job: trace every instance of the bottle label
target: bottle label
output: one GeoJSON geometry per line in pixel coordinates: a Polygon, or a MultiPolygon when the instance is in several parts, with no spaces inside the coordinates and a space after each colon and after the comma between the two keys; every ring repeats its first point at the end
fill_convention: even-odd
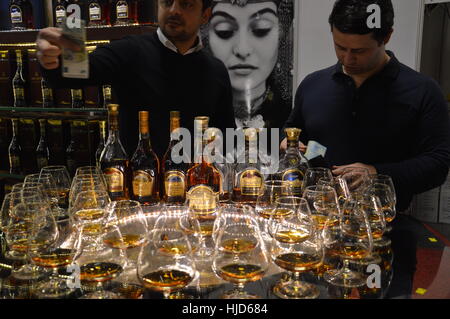
{"type": "Polygon", "coordinates": [[[10,164],[10,168],[16,170],[20,169],[21,164],[20,159],[20,157],[16,155],[11,155],[9,158],[10,164]]]}
{"type": "Polygon", "coordinates": [[[248,195],[257,196],[259,193],[260,189],[263,184],[263,178],[260,172],[256,169],[249,169],[245,171],[241,175],[240,179],[241,193],[243,195],[248,195]]]}
{"type": "Polygon", "coordinates": [[[184,197],[185,195],[185,174],[179,171],[169,171],[165,173],[164,181],[165,193],[168,197],[184,197]]]}
{"type": "Polygon", "coordinates": [[[117,14],[117,19],[124,19],[128,18],[128,4],[124,1],[118,1],[116,6],[117,14]]]}
{"type": "Polygon", "coordinates": [[[24,99],[25,95],[24,88],[20,87],[15,87],[13,90],[15,100],[16,99],[24,99]]]}
{"type": "Polygon", "coordinates": [[[303,175],[303,174],[300,170],[296,169],[288,169],[283,173],[282,177],[282,181],[286,181],[288,184],[294,195],[298,195],[301,194],[303,175]]]}
{"type": "Polygon", "coordinates": [[[203,185],[198,185],[191,188],[187,194],[187,198],[189,201],[189,209],[194,213],[202,217],[206,217],[209,215],[214,214],[217,206],[218,198],[218,194],[213,191],[209,186],[203,185]]]}
{"type": "Polygon", "coordinates": [[[146,197],[151,196],[152,192],[153,194],[154,178],[150,174],[142,170],[138,170],[138,171],[133,172],[133,179],[132,183],[133,189],[133,193],[135,196],[142,197],[146,197]]]}
{"type": "Polygon", "coordinates": [[[22,23],[23,21],[22,15],[22,11],[20,7],[16,5],[12,5],[10,9],[11,18],[11,22],[14,24],[15,23],[22,23]]]}
{"type": "Polygon", "coordinates": [[[57,6],[55,10],[56,22],[59,24],[63,22],[64,18],[65,16],[66,18],[66,11],[64,7],[65,6],[57,6]]]}
{"type": "Polygon", "coordinates": [[[124,190],[124,175],[122,171],[116,168],[108,168],[104,170],[104,174],[106,178],[108,185],[108,190],[110,193],[114,193],[123,192],[124,190]]]}
{"type": "Polygon", "coordinates": [[[90,21],[97,21],[101,20],[101,10],[100,6],[96,3],[92,3],[89,8],[89,17],[90,21]]]}

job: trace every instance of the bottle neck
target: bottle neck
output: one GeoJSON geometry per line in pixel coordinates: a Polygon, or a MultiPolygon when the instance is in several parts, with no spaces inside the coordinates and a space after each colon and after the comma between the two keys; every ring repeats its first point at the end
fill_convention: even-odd
{"type": "Polygon", "coordinates": [[[46,135],[45,123],[40,123],[40,139],[43,140],[45,139],[46,135]]]}
{"type": "Polygon", "coordinates": [[[294,138],[292,138],[287,140],[287,148],[291,148],[290,149],[294,148],[294,149],[298,148],[299,140],[294,138]]]}
{"type": "Polygon", "coordinates": [[[13,138],[17,138],[18,136],[18,122],[14,121],[13,123],[12,121],[12,128],[13,138]]]}
{"type": "Polygon", "coordinates": [[[258,160],[257,159],[258,154],[257,153],[257,146],[254,141],[245,140],[245,162],[249,164],[256,164],[258,160]]]}
{"type": "Polygon", "coordinates": [[[108,117],[108,127],[109,131],[108,142],[109,140],[118,139],[119,137],[119,128],[118,115],[116,114],[109,114],[108,117]]]}

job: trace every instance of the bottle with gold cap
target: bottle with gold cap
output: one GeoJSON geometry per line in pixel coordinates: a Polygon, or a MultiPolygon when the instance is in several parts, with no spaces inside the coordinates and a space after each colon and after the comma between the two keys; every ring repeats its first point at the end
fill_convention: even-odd
{"type": "Polygon", "coordinates": [[[233,185],[233,201],[251,204],[255,204],[261,187],[262,187],[264,180],[264,176],[261,172],[261,164],[257,149],[258,131],[254,128],[248,128],[244,130],[245,140],[245,147],[244,158],[238,160],[235,169],[236,173],[233,185]]]}
{"type": "Polygon", "coordinates": [[[181,205],[185,203],[186,187],[186,174],[188,167],[189,160],[183,158],[176,160],[172,157],[172,149],[180,142],[179,138],[174,135],[180,129],[180,113],[177,111],[170,111],[170,131],[171,135],[169,145],[161,163],[162,177],[162,195],[164,202],[174,205],[181,205]]]}
{"type": "Polygon", "coordinates": [[[149,128],[149,113],[146,111],[139,111],[139,141],[136,150],[133,155],[131,160],[132,176],[132,198],[144,205],[156,205],[159,201],[159,160],[152,148],[150,139],[149,128]]]}
{"type": "Polygon", "coordinates": [[[287,138],[287,149],[285,154],[281,157],[279,167],[279,179],[280,179],[289,183],[292,189],[293,194],[297,196],[301,196],[303,178],[309,166],[308,160],[305,157],[300,151],[298,146],[299,144],[299,138],[301,131],[299,128],[286,128],[285,131],[287,138]]]}
{"type": "Polygon", "coordinates": [[[40,137],[37,148],[36,149],[36,153],[37,167],[40,171],[43,167],[48,166],[49,159],[50,157],[49,150],[46,138],[46,126],[47,120],[43,119],[39,119],[40,129],[40,137]]]}
{"type": "Polygon", "coordinates": [[[108,120],[109,130],[108,139],[100,158],[100,166],[102,171],[106,178],[108,186],[108,193],[112,201],[130,199],[131,177],[131,171],[129,158],[120,140],[118,115],[119,115],[119,104],[108,104],[108,120]]]}
{"type": "Polygon", "coordinates": [[[222,181],[219,171],[212,165],[211,161],[205,153],[204,155],[204,149],[208,141],[204,139],[204,132],[208,129],[209,117],[203,116],[195,117],[195,155],[194,153],[195,161],[188,170],[187,175],[187,188],[188,192],[192,188],[199,185],[208,186],[211,188],[214,193],[219,194],[222,181]]]}
{"type": "Polygon", "coordinates": [[[12,81],[13,92],[14,96],[14,107],[25,107],[26,105],[25,94],[25,83],[26,85],[25,79],[23,73],[23,68],[22,51],[20,50],[16,50],[16,52],[17,67],[15,75],[12,81]]]}
{"type": "Polygon", "coordinates": [[[13,135],[8,148],[8,153],[10,168],[9,172],[12,174],[21,174],[22,170],[21,163],[22,152],[22,148],[19,141],[19,120],[16,118],[11,119],[12,125],[12,131],[13,135]]]}

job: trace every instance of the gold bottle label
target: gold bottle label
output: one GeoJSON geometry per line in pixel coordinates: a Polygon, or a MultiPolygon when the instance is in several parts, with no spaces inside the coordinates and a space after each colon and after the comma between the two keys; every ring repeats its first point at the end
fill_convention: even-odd
{"type": "Polygon", "coordinates": [[[24,90],[24,88],[19,87],[15,87],[14,89],[13,87],[14,98],[17,99],[24,99],[25,95],[24,90]]]}
{"type": "Polygon", "coordinates": [[[11,22],[14,24],[15,23],[21,23],[23,22],[23,18],[22,11],[20,7],[16,5],[12,5],[10,9],[11,18],[11,22]]]}
{"type": "MultiPolygon", "coordinates": [[[[301,194],[303,175],[303,174],[300,170],[296,169],[288,169],[283,173],[282,177],[282,181],[285,181],[294,194],[294,195],[298,195],[301,194]]],[[[288,194],[283,194],[286,195],[288,194]]]]}
{"type": "Polygon", "coordinates": [[[205,217],[214,213],[215,212],[218,200],[218,194],[213,191],[209,186],[203,185],[199,185],[192,187],[186,195],[189,202],[189,209],[193,212],[200,216],[205,217]]]}
{"type": "Polygon", "coordinates": [[[124,190],[124,175],[122,171],[116,168],[109,168],[105,169],[104,174],[107,180],[108,186],[108,190],[110,193],[114,193],[123,192],[124,190]]]}
{"type": "Polygon", "coordinates": [[[138,171],[133,172],[133,182],[132,180],[133,193],[135,196],[142,197],[146,197],[151,196],[152,192],[153,192],[154,178],[148,173],[142,170],[138,170],[138,171]]]}
{"type": "Polygon", "coordinates": [[[168,197],[184,197],[185,195],[185,174],[179,171],[169,171],[165,173],[164,183],[165,191],[165,192],[168,197]]]}
{"type": "Polygon", "coordinates": [[[116,6],[117,14],[117,19],[124,19],[128,18],[128,5],[126,1],[118,1],[116,6]]]}
{"type": "Polygon", "coordinates": [[[96,3],[92,3],[89,8],[89,17],[90,21],[97,21],[101,20],[101,10],[100,6],[96,3]]]}
{"type": "Polygon", "coordinates": [[[13,155],[9,157],[10,167],[11,168],[20,168],[20,157],[15,155],[13,155]]]}
{"type": "Polygon", "coordinates": [[[57,6],[55,9],[56,22],[61,24],[66,16],[66,8],[65,10],[64,6],[57,6]]]}
{"type": "Polygon", "coordinates": [[[257,196],[263,183],[263,178],[260,172],[256,169],[249,169],[245,171],[241,175],[240,179],[241,193],[243,195],[252,195],[257,196]]]}

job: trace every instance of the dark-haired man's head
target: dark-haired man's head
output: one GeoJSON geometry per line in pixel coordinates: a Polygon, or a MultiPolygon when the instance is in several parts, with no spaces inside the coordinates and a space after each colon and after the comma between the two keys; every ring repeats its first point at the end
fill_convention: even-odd
{"type": "Polygon", "coordinates": [[[394,17],[394,12],[391,0],[337,0],[334,5],[333,10],[329,18],[331,28],[337,56],[339,60],[343,65],[346,72],[351,75],[355,75],[369,73],[381,65],[386,60],[386,55],[385,46],[389,41],[393,31],[394,17]],[[380,10],[379,22],[380,26],[372,27],[373,14],[377,13],[367,8],[374,4],[378,5],[380,10]]]}

